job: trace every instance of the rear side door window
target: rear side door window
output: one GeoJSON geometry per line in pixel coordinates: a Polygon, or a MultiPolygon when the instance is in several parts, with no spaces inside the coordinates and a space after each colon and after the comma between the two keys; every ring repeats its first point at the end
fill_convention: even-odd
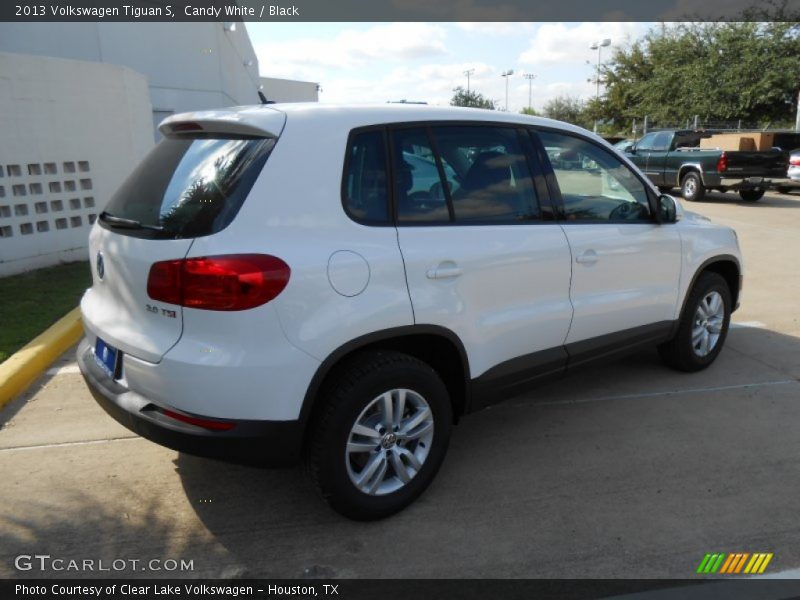
{"type": "Polygon", "coordinates": [[[393,170],[395,177],[395,196],[397,205],[398,223],[413,223],[512,224],[541,219],[541,212],[518,130],[506,127],[437,125],[432,127],[404,128],[395,130],[392,135],[393,170]]]}
{"type": "Polygon", "coordinates": [[[607,221],[638,222],[651,220],[651,210],[646,186],[627,165],[610,152],[582,138],[565,133],[540,130],[537,134],[549,157],[562,198],[566,221],[607,221]]]}

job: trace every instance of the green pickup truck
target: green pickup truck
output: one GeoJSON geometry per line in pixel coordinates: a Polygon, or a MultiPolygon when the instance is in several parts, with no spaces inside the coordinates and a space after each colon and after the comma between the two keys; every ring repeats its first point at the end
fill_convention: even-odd
{"type": "Polygon", "coordinates": [[[744,201],[758,201],[767,189],[785,186],[788,161],[787,153],[777,148],[765,151],[726,151],[715,149],[699,149],[700,139],[712,134],[687,130],[663,130],[648,133],[635,143],[623,149],[626,154],[663,193],[679,186],[684,199],[691,201],[701,200],[708,190],[737,191],[744,201]]]}

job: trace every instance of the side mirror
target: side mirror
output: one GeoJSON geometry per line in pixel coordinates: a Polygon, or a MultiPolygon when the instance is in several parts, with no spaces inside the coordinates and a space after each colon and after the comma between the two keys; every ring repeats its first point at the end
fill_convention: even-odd
{"type": "Polygon", "coordinates": [[[678,219],[678,210],[676,201],[671,195],[663,194],[657,198],[657,215],[659,223],[675,223],[678,219]]]}
{"type": "Polygon", "coordinates": [[[635,145],[628,145],[623,148],[623,152],[626,153],[635,154],[635,145]]]}

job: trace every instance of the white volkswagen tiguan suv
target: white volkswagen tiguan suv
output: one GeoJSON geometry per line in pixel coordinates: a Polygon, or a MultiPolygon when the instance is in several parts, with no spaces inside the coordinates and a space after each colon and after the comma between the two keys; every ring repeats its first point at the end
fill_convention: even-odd
{"type": "Polygon", "coordinates": [[[705,368],[720,354],[741,289],[742,267],[736,232],[684,211],[671,196],[660,195],[633,164],[594,134],[560,122],[492,111],[416,106],[339,107],[315,105],[264,105],[171,116],[159,126],[164,136],[111,199],[89,235],[93,282],[81,302],[86,335],[77,352],[81,370],[97,401],[118,421],[146,438],[187,453],[265,463],[285,462],[304,457],[322,494],[335,509],[354,519],[376,519],[392,514],[412,502],[431,482],[444,458],[453,423],[465,415],[526,389],[533,381],[562,374],[593,359],[614,357],[655,344],[668,364],[686,372],[705,368]]]}

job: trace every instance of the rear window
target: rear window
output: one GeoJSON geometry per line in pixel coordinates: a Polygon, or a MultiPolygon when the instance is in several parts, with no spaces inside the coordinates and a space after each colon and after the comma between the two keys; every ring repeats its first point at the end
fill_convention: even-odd
{"type": "Polygon", "coordinates": [[[159,239],[176,239],[200,237],[213,234],[227,227],[236,216],[275,143],[274,138],[201,136],[183,137],[165,138],[157,144],[111,198],[104,212],[109,218],[100,220],[101,225],[127,235],[159,239]],[[122,225],[120,220],[129,221],[122,225]]]}

